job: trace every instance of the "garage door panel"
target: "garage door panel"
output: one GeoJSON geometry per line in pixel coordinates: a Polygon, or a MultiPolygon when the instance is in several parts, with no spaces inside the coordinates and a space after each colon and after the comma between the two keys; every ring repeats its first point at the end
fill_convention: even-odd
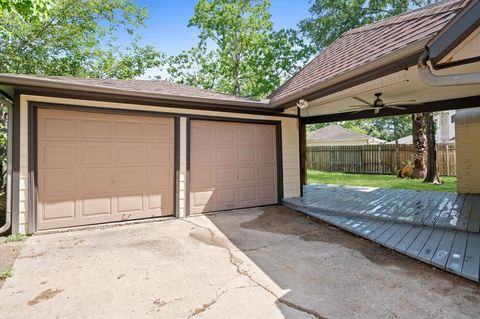
{"type": "Polygon", "coordinates": [[[80,167],[111,167],[113,164],[113,148],[110,143],[96,143],[89,142],[85,143],[78,143],[77,148],[80,155],[80,167]]]}
{"type": "Polygon", "coordinates": [[[89,198],[80,200],[82,216],[89,216],[108,215],[112,213],[112,200],[109,196],[108,198],[89,198]]]}
{"type": "Polygon", "coordinates": [[[258,127],[257,130],[257,138],[256,143],[261,144],[271,145],[275,144],[275,127],[271,126],[264,126],[262,127],[258,127]]]}
{"type": "Polygon", "coordinates": [[[261,166],[257,168],[258,174],[258,181],[263,182],[275,182],[276,180],[276,167],[274,166],[261,166]]]}
{"type": "Polygon", "coordinates": [[[115,150],[115,163],[119,165],[140,166],[144,166],[146,159],[146,153],[145,155],[147,145],[134,143],[121,143],[116,145],[115,150]]]}
{"type": "Polygon", "coordinates": [[[174,149],[173,145],[165,143],[156,143],[155,145],[146,147],[146,164],[151,165],[165,165],[169,166],[171,163],[171,159],[174,155],[174,149]]]}
{"type": "Polygon", "coordinates": [[[215,144],[219,144],[230,145],[235,143],[235,129],[234,127],[222,126],[216,126],[214,129],[215,139],[214,137],[215,144]]]}
{"type": "Polygon", "coordinates": [[[255,184],[257,180],[256,175],[256,168],[254,167],[240,167],[236,170],[238,170],[238,182],[241,183],[250,183],[255,184]]]}
{"type": "Polygon", "coordinates": [[[116,197],[117,203],[117,212],[120,213],[124,213],[129,212],[131,213],[136,212],[140,212],[144,210],[143,203],[143,196],[139,195],[124,195],[122,196],[118,196],[116,197]]]}
{"type": "Polygon", "coordinates": [[[169,123],[155,123],[149,122],[151,123],[147,123],[147,134],[146,139],[152,141],[164,141],[168,143],[173,139],[174,139],[174,133],[173,126],[168,124],[169,123]]]}
{"type": "Polygon", "coordinates": [[[173,172],[170,167],[167,166],[163,167],[157,167],[149,169],[147,167],[146,174],[146,187],[147,191],[154,189],[163,189],[173,187],[171,181],[173,178],[173,172]]]}
{"type": "Polygon", "coordinates": [[[251,125],[245,124],[243,125],[239,125],[236,130],[237,138],[237,144],[240,145],[251,145],[255,143],[255,127],[251,125]]]}
{"type": "Polygon", "coordinates": [[[100,169],[80,169],[78,172],[78,176],[80,180],[80,185],[79,192],[82,194],[87,194],[94,195],[99,193],[102,194],[110,194],[112,191],[112,187],[114,179],[113,174],[111,169],[98,168],[100,169]]]}
{"type": "Polygon", "coordinates": [[[215,163],[220,165],[225,164],[234,164],[235,162],[235,149],[233,148],[219,148],[214,151],[215,155],[215,163]]]}
{"type": "Polygon", "coordinates": [[[47,169],[38,175],[39,184],[42,189],[42,195],[48,196],[63,195],[74,195],[77,189],[76,184],[76,172],[69,169],[47,169]]]}
{"type": "Polygon", "coordinates": [[[247,162],[251,163],[256,161],[256,149],[254,148],[238,148],[238,161],[241,162],[247,162]]]}
{"type": "Polygon", "coordinates": [[[70,199],[72,198],[64,198],[63,200],[59,199],[53,200],[39,207],[39,212],[43,220],[50,220],[67,219],[71,220],[74,219],[76,210],[75,207],[75,202],[70,199]]]}
{"type": "Polygon", "coordinates": [[[119,169],[119,167],[113,171],[114,178],[112,187],[114,191],[117,190],[123,191],[127,190],[131,190],[136,192],[143,191],[145,187],[145,170],[141,168],[131,167],[127,167],[119,169]]]}
{"type": "Polygon", "coordinates": [[[108,140],[112,139],[113,135],[113,121],[109,120],[98,120],[91,119],[87,120],[83,120],[79,121],[79,132],[78,137],[81,139],[86,139],[84,138],[90,139],[92,138],[96,140],[101,139],[108,140]]]}
{"type": "Polygon", "coordinates": [[[195,159],[196,160],[192,162],[191,166],[202,166],[209,165],[213,162],[213,158],[214,150],[211,149],[206,147],[192,147],[191,152],[191,157],[195,159]]]}
{"type": "Polygon", "coordinates": [[[196,133],[191,135],[191,141],[192,145],[208,145],[213,143],[213,128],[208,126],[209,125],[198,125],[194,127],[195,132],[196,133]]]}
{"type": "Polygon", "coordinates": [[[145,124],[137,121],[116,121],[115,134],[114,138],[117,139],[140,140],[143,140],[145,136],[145,124]]]}
{"type": "Polygon", "coordinates": [[[75,120],[60,117],[48,116],[50,117],[45,117],[40,120],[39,125],[40,131],[39,138],[54,138],[64,140],[70,139],[74,139],[76,135],[76,124],[75,120]]]}
{"type": "Polygon", "coordinates": [[[236,179],[236,171],[235,167],[227,167],[225,168],[216,168],[215,171],[215,185],[230,185],[235,183],[236,179]]]}
{"type": "Polygon", "coordinates": [[[257,187],[253,186],[251,187],[243,188],[239,189],[239,201],[242,203],[248,202],[257,201],[258,197],[257,196],[257,187]]]}
{"type": "Polygon", "coordinates": [[[40,143],[38,147],[39,152],[38,156],[40,164],[44,167],[49,168],[74,167],[76,163],[76,147],[70,143],[60,142],[56,142],[54,143],[40,143]]]}
{"type": "Polygon", "coordinates": [[[269,186],[259,186],[258,191],[260,200],[270,200],[274,198],[276,198],[276,188],[272,186],[268,185],[269,186]]]}
{"type": "Polygon", "coordinates": [[[38,229],[47,229],[117,221],[158,216],[172,215],[174,211],[174,122],[172,118],[151,117],[44,109],[38,109],[38,186],[37,225],[38,229]]]}
{"type": "Polygon", "coordinates": [[[259,124],[193,120],[191,124],[190,183],[190,213],[198,213],[271,204],[277,203],[276,150],[275,126],[259,124]],[[235,132],[232,142],[231,130],[235,132]]]}
{"type": "Polygon", "coordinates": [[[273,147],[268,146],[266,147],[262,147],[258,149],[258,163],[271,163],[276,161],[276,149],[273,147]]]}
{"type": "Polygon", "coordinates": [[[214,185],[214,169],[212,168],[204,168],[202,169],[192,169],[190,175],[190,186],[191,190],[198,190],[209,189],[213,187],[214,185]]]}

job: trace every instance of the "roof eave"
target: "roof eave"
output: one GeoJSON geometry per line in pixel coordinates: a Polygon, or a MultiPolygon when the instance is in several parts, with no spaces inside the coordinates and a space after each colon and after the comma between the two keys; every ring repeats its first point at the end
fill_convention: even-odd
{"type": "Polygon", "coordinates": [[[294,106],[298,100],[303,99],[310,101],[341,91],[386,75],[391,74],[412,66],[416,65],[419,55],[425,51],[425,46],[432,36],[428,36],[405,47],[359,67],[314,86],[299,93],[276,100],[271,100],[271,106],[275,109],[284,109],[294,106]]]}
{"type": "Polygon", "coordinates": [[[104,87],[96,85],[92,85],[75,83],[67,83],[46,79],[23,78],[16,76],[11,76],[3,74],[0,77],[0,84],[18,86],[33,87],[49,89],[54,89],[76,91],[87,91],[97,93],[116,95],[138,97],[154,98],[181,102],[182,101],[201,104],[207,103],[212,104],[234,106],[241,106],[250,107],[268,110],[271,110],[268,99],[256,102],[254,101],[234,101],[226,99],[204,98],[179,95],[175,95],[156,93],[144,92],[108,87],[104,87]]]}
{"type": "Polygon", "coordinates": [[[463,41],[475,30],[480,27],[480,0],[472,0],[469,4],[462,9],[448,24],[443,27],[444,28],[426,44],[429,56],[429,60],[431,61],[434,68],[437,69],[458,65],[458,62],[444,65],[440,63],[444,57],[463,41]]]}

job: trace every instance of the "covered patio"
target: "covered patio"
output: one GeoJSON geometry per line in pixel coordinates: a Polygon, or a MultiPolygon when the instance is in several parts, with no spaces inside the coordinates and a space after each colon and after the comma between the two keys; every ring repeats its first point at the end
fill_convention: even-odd
{"type": "Polygon", "coordinates": [[[305,186],[301,197],[285,199],[284,204],[299,211],[427,263],[478,282],[480,269],[480,167],[477,160],[480,154],[480,1],[457,0],[443,2],[368,25],[345,33],[272,95],[272,103],[282,107],[297,105],[300,111],[301,183],[306,185],[306,125],[313,124],[448,110],[456,109],[457,193],[377,189],[326,185],[305,186]]]}

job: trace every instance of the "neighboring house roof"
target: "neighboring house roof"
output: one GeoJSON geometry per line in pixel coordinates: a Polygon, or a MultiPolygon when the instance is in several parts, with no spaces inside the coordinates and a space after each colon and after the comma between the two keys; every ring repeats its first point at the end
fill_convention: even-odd
{"type": "MultiPolygon", "coordinates": [[[[414,43],[430,38],[443,28],[468,1],[464,0],[456,0],[454,1],[445,1],[401,14],[378,22],[349,31],[345,33],[273,93],[271,97],[273,103],[282,101],[283,104],[304,91],[311,89],[327,81],[340,76],[348,72],[400,50],[414,43]]],[[[422,45],[419,50],[424,50],[422,45]]]]}
{"type": "Polygon", "coordinates": [[[127,95],[131,94],[145,96],[150,96],[167,99],[198,100],[207,100],[214,103],[229,103],[239,105],[245,105],[259,107],[268,107],[267,100],[260,101],[227,94],[220,93],[191,86],[185,85],[159,80],[127,80],[105,79],[83,78],[74,77],[21,75],[11,74],[0,74],[0,83],[5,83],[58,89],[65,88],[81,91],[89,90],[104,93],[120,94],[127,95]]]}
{"type": "Polygon", "coordinates": [[[339,140],[337,141],[346,140],[359,140],[361,139],[366,140],[366,139],[375,141],[381,143],[385,141],[368,135],[358,133],[347,129],[342,127],[338,125],[332,124],[316,130],[307,135],[307,141],[312,141],[339,140]]]}

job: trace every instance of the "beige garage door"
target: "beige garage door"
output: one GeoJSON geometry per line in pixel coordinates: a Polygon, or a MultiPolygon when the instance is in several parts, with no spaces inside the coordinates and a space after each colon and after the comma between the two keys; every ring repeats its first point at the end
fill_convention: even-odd
{"type": "Polygon", "coordinates": [[[276,134],[274,125],[253,124],[212,121],[194,120],[191,123],[190,183],[190,213],[198,213],[271,204],[277,203],[277,183],[276,134]]]}
{"type": "Polygon", "coordinates": [[[38,184],[37,229],[47,229],[169,215],[173,215],[174,165],[174,120],[169,118],[137,116],[44,109],[38,109],[38,184]]]}

